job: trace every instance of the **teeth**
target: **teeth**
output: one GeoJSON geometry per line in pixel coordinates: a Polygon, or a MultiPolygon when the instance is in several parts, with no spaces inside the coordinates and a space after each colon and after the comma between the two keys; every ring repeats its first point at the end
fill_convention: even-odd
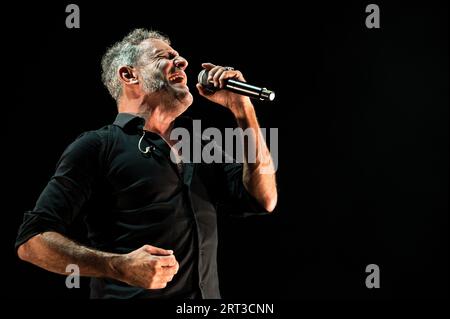
{"type": "Polygon", "coordinates": [[[174,81],[181,78],[182,80],[183,78],[183,77],[179,75],[174,76],[169,78],[170,81],[174,81]]]}

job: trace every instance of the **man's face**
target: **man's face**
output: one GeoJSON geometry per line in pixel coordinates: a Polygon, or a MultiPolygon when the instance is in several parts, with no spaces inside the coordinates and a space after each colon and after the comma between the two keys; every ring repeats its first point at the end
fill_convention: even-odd
{"type": "Polygon", "coordinates": [[[181,113],[183,112],[192,104],[193,98],[187,85],[187,77],[184,71],[188,65],[187,61],[178,54],[172,47],[162,40],[156,39],[149,39],[142,43],[144,52],[141,57],[139,68],[143,82],[143,88],[146,94],[161,93],[161,98],[165,104],[175,108],[181,113]]]}

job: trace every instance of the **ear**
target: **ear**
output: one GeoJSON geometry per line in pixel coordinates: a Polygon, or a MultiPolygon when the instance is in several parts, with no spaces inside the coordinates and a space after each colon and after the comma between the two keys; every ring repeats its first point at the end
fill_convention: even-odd
{"type": "Polygon", "coordinates": [[[134,69],[130,66],[121,66],[118,71],[120,80],[125,84],[130,85],[139,83],[139,82],[135,73],[134,69]]]}

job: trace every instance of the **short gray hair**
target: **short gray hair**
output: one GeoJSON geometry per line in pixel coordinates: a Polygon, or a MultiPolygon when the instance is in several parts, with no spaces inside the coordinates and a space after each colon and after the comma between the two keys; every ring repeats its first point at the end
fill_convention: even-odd
{"type": "Polygon", "coordinates": [[[165,41],[170,46],[170,42],[169,38],[158,31],[144,29],[140,28],[134,30],[124,37],[124,39],[116,43],[108,49],[102,58],[101,64],[102,66],[102,81],[113,98],[118,102],[122,92],[122,87],[117,73],[120,67],[125,66],[135,66],[138,62],[142,54],[142,48],[141,44],[144,40],[151,39],[157,39],[165,41]]]}

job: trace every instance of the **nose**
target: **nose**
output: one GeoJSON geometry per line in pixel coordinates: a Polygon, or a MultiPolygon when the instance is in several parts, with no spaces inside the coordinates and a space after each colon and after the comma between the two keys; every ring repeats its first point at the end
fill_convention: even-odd
{"type": "Polygon", "coordinates": [[[184,58],[180,56],[177,56],[174,60],[174,64],[176,67],[182,69],[180,70],[185,70],[187,68],[188,64],[187,60],[184,58]]]}

